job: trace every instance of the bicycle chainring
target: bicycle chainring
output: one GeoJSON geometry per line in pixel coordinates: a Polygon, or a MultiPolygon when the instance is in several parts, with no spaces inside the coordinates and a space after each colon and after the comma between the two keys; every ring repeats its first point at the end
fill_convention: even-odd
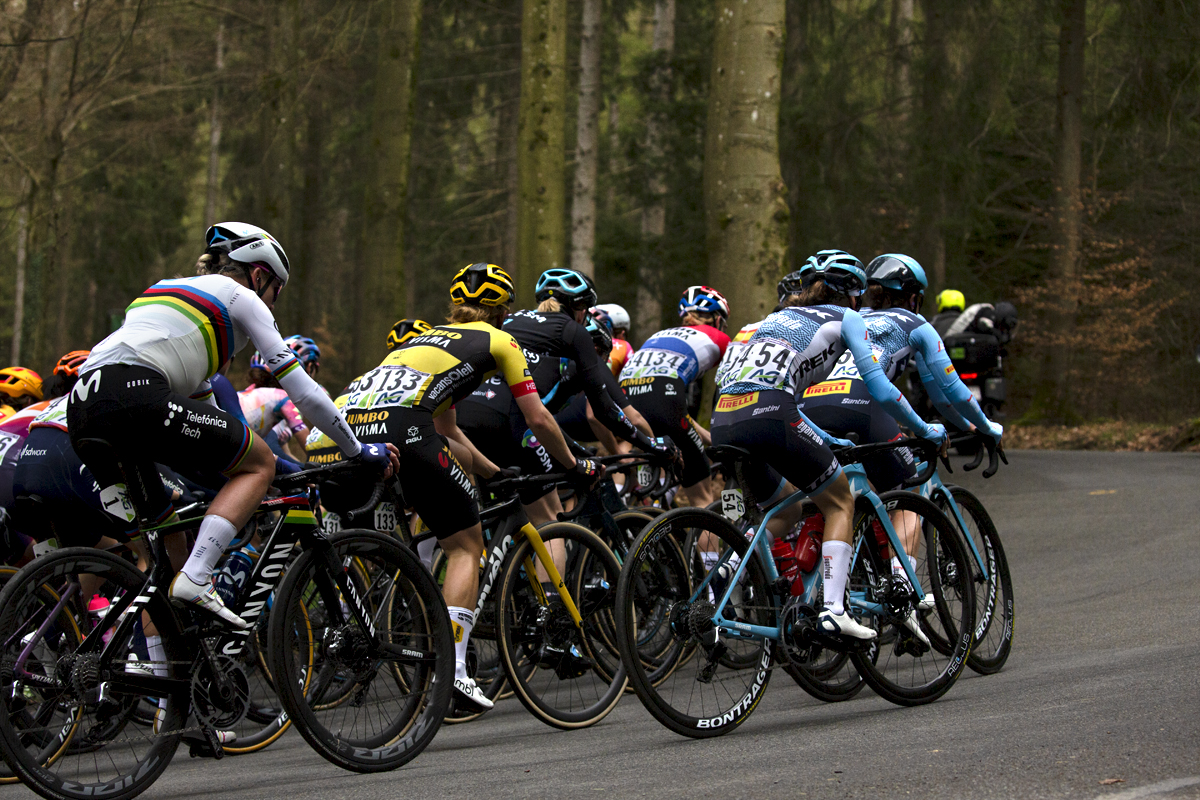
{"type": "Polygon", "coordinates": [[[812,607],[792,597],[788,601],[780,615],[780,627],[783,633],[780,643],[782,653],[787,662],[795,666],[804,666],[812,664],[820,654],[823,648],[819,641],[817,624],[818,612],[812,607]]]}
{"type": "Polygon", "coordinates": [[[219,655],[215,657],[224,683],[217,678],[208,659],[202,659],[191,680],[191,694],[192,708],[199,722],[216,730],[228,730],[244,718],[250,707],[250,690],[247,676],[241,665],[229,656],[219,655]]]}

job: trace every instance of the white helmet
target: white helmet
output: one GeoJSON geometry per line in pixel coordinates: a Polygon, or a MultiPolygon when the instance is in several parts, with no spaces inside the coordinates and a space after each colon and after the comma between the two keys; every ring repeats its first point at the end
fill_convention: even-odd
{"type": "Polygon", "coordinates": [[[232,261],[244,264],[257,266],[267,269],[279,280],[281,288],[286,284],[289,276],[289,262],[283,249],[271,234],[256,226],[239,222],[223,222],[212,226],[205,232],[206,251],[213,254],[226,253],[232,261]]]}
{"type": "Polygon", "coordinates": [[[628,330],[630,326],[630,318],[628,313],[621,305],[609,303],[595,306],[608,314],[615,329],[621,329],[628,330]]]}

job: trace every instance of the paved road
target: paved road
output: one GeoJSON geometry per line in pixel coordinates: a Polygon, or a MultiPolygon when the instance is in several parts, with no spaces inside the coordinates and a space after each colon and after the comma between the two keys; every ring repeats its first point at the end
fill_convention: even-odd
{"type": "MultiPolygon", "coordinates": [[[[983,678],[968,671],[945,698],[930,706],[905,710],[865,692],[849,703],[821,705],[776,672],[763,702],[739,732],[714,740],[690,741],[661,728],[630,695],[604,722],[586,731],[562,733],[533,720],[514,699],[474,724],[443,728],[430,748],[407,768],[387,775],[359,776],[340,771],[315,756],[294,732],[263,753],[217,763],[188,759],[185,750],[145,798],[270,798],[517,797],[643,796],[705,798],[767,797],[1082,798],[1200,798],[1200,535],[1200,455],[1020,452],[1011,454],[1012,465],[990,481],[958,471],[953,476],[983,497],[1003,536],[1014,576],[1017,617],[1015,649],[1003,673],[983,678]]],[[[0,787],[0,797],[32,796],[21,787],[0,787]]]]}

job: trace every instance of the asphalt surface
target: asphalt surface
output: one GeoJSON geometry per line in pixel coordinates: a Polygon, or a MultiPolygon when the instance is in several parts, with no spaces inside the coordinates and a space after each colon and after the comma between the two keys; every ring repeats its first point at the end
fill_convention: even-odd
{"type": "MultiPolygon", "coordinates": [[[[851,702],[829,705],[815,701],[777,671],[757,709],[739,731],[717,739],[693,742],[662,728],[631,694],[602,723],[581,732],[560,732],[535,721],[514,698],[471,725],[444,726],[429,749],[402,771],[365,777],[342,771],[317,757],[294,731],[261,753],[216,762],[188,759],[185,748],[144,798],[318,798],[619,796],[754,798],[766,797],[1083,798],[1200,798],[1200,540],[1200,455],[1177,454],[1014,452],[1011,463],[989,482],[958,469],[950,476],[982,497],[1003,537],[1015,583],[1016,629],[1013,654],[1001,674],[984,677],[968,671],[941,701],[917,709],[893,706],[865,690],[851,702]]],[[[24,787],[5,786],[0,797],[32,797],[24,787]]]]}

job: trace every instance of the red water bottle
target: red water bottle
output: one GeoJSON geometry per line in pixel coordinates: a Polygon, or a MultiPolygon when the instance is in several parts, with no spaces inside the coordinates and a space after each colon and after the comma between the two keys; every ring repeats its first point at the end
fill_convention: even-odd
{"type": "Polygon", "coordinates": [[[822,514],[815,513],[804,519],[795,548],[795,553],[801,572],[806,573],[813,570],[820,558],[820,547],[824,532],[824,519],[822,514]]]}
{"type": "Polygon", "coordinates": [[[781,538],[775,540],[772,544],[771,551],[780,576],[788,581],[789,586],[793,595],[797,594],[796,588],[798,584],[802,593],[803,589],[803,580],[797,580],[800,576],[800,566],[796,558],[793,546],[785,540],[781,538]]]}
{"type": "Polygon", "coordinates": [[[872,519],[872,527],[880,552],[881,558],[886,560],[890,558],[890,553],[889,540],[886,532],[882,525],[878,519],[872,519]]]}

